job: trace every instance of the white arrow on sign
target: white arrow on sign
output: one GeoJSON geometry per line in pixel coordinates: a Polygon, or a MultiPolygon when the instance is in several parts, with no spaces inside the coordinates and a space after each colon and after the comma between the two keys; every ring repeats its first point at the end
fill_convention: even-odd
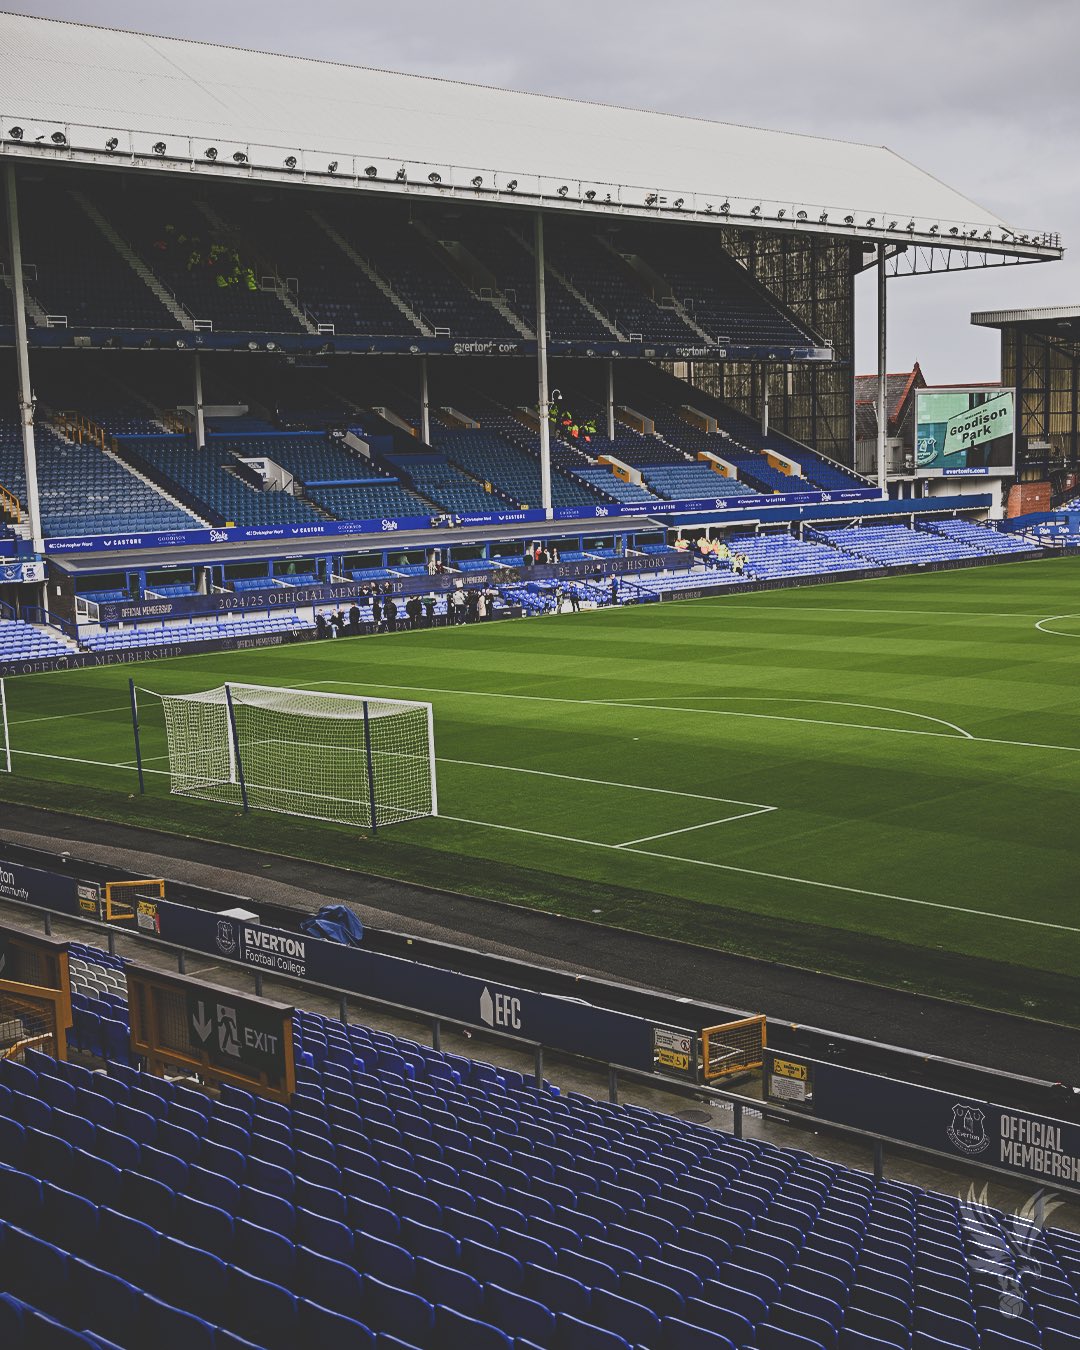
{"type": "Polygon", "coordinates": [[[213,1021],[206,1016],[204,1003],[199,1000],[197,1013],[193,1015],[193,1023],[194,1029],[201,1041],[205,1043],[208,1039],[213,1029],[213,1021]]]}

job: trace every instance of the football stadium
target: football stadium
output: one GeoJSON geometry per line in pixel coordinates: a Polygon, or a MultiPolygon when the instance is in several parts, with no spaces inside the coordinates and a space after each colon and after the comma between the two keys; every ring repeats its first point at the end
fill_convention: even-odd
{"type": "Polygon", "coordinates": [[[887,148],[3,12],[0,109],[0,1088],[0,1350],[280,1350],[327,1346],[431,1350],[1070,1350],[1080,1345],[1080,915],[1076,902],[1080,651],[1080,310],[979,310],[971,323],[1001,334],[1000,379],[938,386],[889,366],[888,297],[910,277],[982,270],[989,304],[998,270],[1060,260],[1059,235],[1002,219],[887,148]],[[856,376],[856,286],[875,291],[877,372],[856,376]]]}

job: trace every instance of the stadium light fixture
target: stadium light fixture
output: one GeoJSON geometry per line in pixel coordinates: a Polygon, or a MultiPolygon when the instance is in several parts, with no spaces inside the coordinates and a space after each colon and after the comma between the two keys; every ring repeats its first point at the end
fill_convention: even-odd
{"type": "Polygon", "coordinates": [[[24,136],[24,129],[20,126],[12,126],[8,132],[8,139],[15,141],[21,141],[24,136]]]}
{"type": "Polygon", "coordinates": [[[595,200],[597,194],[595,190],[590,189],[586,191],[585,196],[586,200],[591,201],[595,200]]]}
{"type": "Polygon", "coordinates": [[[867,219],[866,226],[868,228],[874,228],[876,225],[876,217],[872,217],[867,219]]]}
{"type": "Polygon", "coordinates": [[[210,145],[204,152],[205,158],[210,161],[215,161],[218,157],[218,151],[216,147],[210,145]]]}
{"type": "Polygon", "coordinates": [[[52,133],[50,140],[59,147],[61,147],[67,144],[67,137],[62,131],[56,131],[52,133]]]}
{"type": "Polygon", "coordinates": [[[952,236],[958,236],[959,232],[958,227],[954,226],[949,228],[949,234],[952,236]]]}
{"type": "Polygon", "coordinates": [[[119,142],[117,137],[114,136],[107,139],[105,143],[105,149],[110,152],[114,151],[117,149],[119,142]]]}
{"type": "Polygon", "coordinates": [[[721,213],[725,214],[729,214],[731,209],[730,202],[726,200],[722,204],[720,208],[721,213]]]}
{"type": "Polygon", "coordinates": [[[395,178],[396,181],[403,182],[407,180],[407,172],[404,166],[402,166],[396,171],[395,178]]]}
{"type": "Polygon", "coordinates": [[[914,232],[916,227],[916,223],[913,218],[909,220],[907,228],[909,232],[914,232]]]}
{"type": "Polygon", "coordinates": [[[844,223],[847,225],[854,225],[854,217],[851,215],[846,215],[844,218],[844,223]]]}
{"type": "Polygon", "coordinates": [[[258,350],[258,342],[252,340],[247,343],[248,350],[254,352],[258,350]]]}
{"type": "Polygon", "coordinates": [[[987,241],[991,240],[992,236],[992,232],[989,228],[983,232],[983,239],[987,241]]]}
{"type": "Polygon", "coordinates": [[[897,220],[890,220],[887,228],[890,230],[893,230],[897,228],[897,220]]]}
{"type": "Polygon", "coordinates": [[[937,235],[939,231],[939,226],[936,224],[930,226],[928,233],[931,235],[937,235]]]}
{"type": "Polygon", "coordinates": [[[755,218],[760,217],[761,213],[761,208],[760,204],[757,204],[751,208],[750,215],[755,218]]]}
{"type": "Polygon", "coordinates": [[[164,156],[167,148],[165,141],[157,141],[152,147],[153,153],[159,156],[164,156]]]}
{"type": "Polygon", "coordinates": [[[819,216],[819,223],[824,224],[828,222],[828,211],[822,211],[819,216]]]}
{"type": "Polygon", "coordinates": [[[567,197],[569,189],[567,185],[563,184],[557,190],[557,194],[562,198],[567,197]]]}
{"type": "Polygon", "coordinates": [[[327,167],[327,172],[332,175],[336,173],[338,169],[338,161],[335,160],[330,162],[327,167]]]}
{"type": "Polygon", "coordinates": [[[786,215],[786,208],[780,208],[777,214],[777,219],[784,219],[786,215]]]}
{"type": "Polygon", "coordinates": [[[679,197],[674,200],[673,204],[673,209],[677,210],[682,208],[684,204],[684,198],[679,197]]]}
{"type": "Polygon", "coordinates": [[[806,210],[799,210],[796,214],[796,219],[799,221],[804,221],[808,218],[806,210]]]}
{"type": "Polygon", "coordinates": [[[372,179],[378,177],[378,171],[376,166],[372,165],[367,165],[364,170],[365,176],[372,179]]]}
{"type": "Polygon", "coordinates": [[[471,183],[475,189],[480,189],[483,185],[483,179],[481,175],[477,175],[472,178],[471,183]]]}
{"type": "Polygon", "coordinates": [[[648,207],[656,205],[658,198],[657,194],[653,193],[646,196],[644,204],[648,207]]]}
{"type": "Polygon", "coordinates": [[[248,157],[246,153],[239,150],[233,153],[232,158],[234,162],[241,165],[248,162],[248,157]]]}
{"type": "Polygon", "coordinates": [[[284,161],[284,167],[288,170],[294,170],[297,166],[297,158],[293,155],[289,155],[284,161]]]}
{"type": "MultiPolygon", "coordinates": [[[[428,181],[433,184],[440,184],[442,180],[441,174],[433,170],[428,176],[428,181]]],[[[403,173],[399,172],[398,177],[400,181],[403,173]]]]}
{"type": "Polygon", "coordinates": [[[506,184],[507,191],[512,192],[516,190],[518,186],[518,179],[512,179],[506,184]]]}

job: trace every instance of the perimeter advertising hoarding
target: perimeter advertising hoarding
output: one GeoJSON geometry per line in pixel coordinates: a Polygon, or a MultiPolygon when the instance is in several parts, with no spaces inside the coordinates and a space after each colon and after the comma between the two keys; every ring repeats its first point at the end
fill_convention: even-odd
{"type": "Polygon", "coordinates": [[[992,387],[939,390],[921,390],[916,393],[915,469],[916,476],[1005,476],[1014,473],[1015,447],[1015,390],[992,387]]]}
{"type": "Polygon", "coordinates": [[[884,1138],[927,1149],[965,1161],[984,1164],[1057,1188],[1080,1188],[1080,1125],[960,1094],[954,1094],[799,1055],[769,1051],[765,1054],[763,1087],[766,1100],[826,1122],[853,1127],[884,1138]]]}

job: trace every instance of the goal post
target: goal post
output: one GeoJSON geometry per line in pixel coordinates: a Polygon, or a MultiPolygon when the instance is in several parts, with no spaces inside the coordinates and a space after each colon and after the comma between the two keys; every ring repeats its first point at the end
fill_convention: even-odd
{"type": "MultiPolygon", "coordinates": [[[[171,793],[234,805],[341,823],[371,829],[438,814],[433,719],[431,704],[229,682],[209,690],[183,694],[137,691],[160,701],[163,710],[171,793]]],[[[133,691],[133,728],[138,739],[138,705],[133,691]]]]}
{"type": "Polygon", "coordinates": [[[5,683],[4,678],[0,678],[0,772],[12,773],[11,752],[5,683]]]}

